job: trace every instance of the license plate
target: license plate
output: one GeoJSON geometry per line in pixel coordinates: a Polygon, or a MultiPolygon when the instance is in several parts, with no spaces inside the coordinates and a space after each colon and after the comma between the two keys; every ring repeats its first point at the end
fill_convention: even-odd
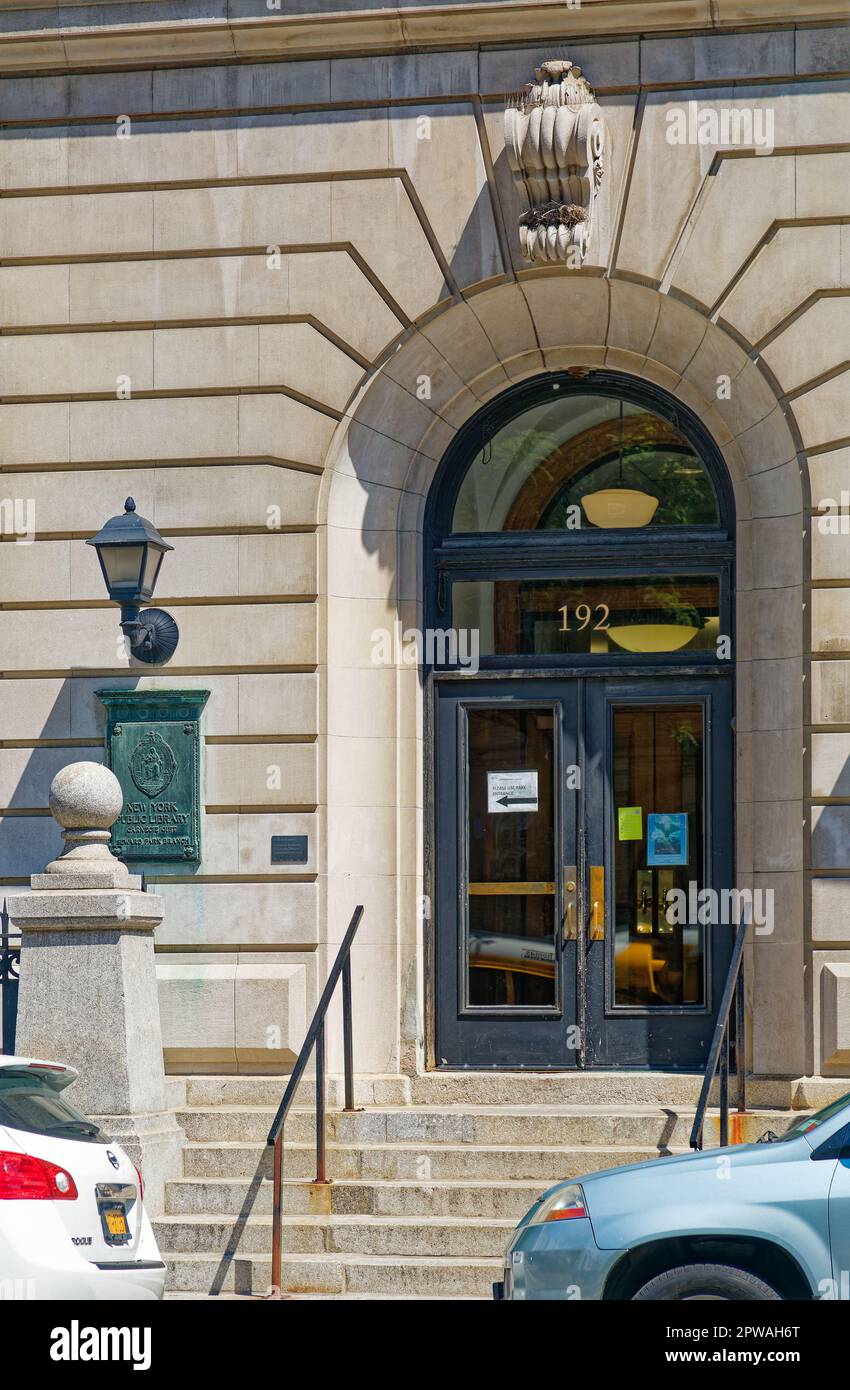
{"type": "Polygon", "coordinates": [[[101,1207],[101,1216],[105,1239],[109,1244],[121,1244],[126,1242],[130,1239],[130,1235],[125,1208],[120,1205],[106,1207],[101,1207]]]}
{"type": "Polygon", "coordinates": [[[125,1236],[128,1232],[126,1217],[124,1211],[107,1211],[105,1214],[107,1226],[110,1234],[114,1236],[125,1236]]]}

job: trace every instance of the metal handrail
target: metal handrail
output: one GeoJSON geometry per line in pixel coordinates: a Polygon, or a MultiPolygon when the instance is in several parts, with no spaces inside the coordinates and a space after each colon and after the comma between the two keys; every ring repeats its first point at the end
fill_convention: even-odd
{"type": "Polygon", "coordinates": [[[737,1088],[737,1113],[746,1113],[745,984],[743,962],[743,954],[747,930],[751,923],[751,905],[744,902],[722,996],[700,1096],[690,1136],[690,1147],[698,1151],[703,1149],[703,1130],[709,1097],[719,1063],[720,1067],[720,1147],[728,1145],[729,1091],[729,1078],[731,1043],[731,1022],[734,1018],[734,1065],[737,1088]]]}
{"type": "Polygon", "coordinates": [[[354,1111],[351,968],[350,950],[364,911],[363,906],[359,904],[355,909],[322,993],[267,1138],[267,1143],[273,1149],[272,1297],[279,1297],[281,1288],[282,1238],[282,1219],[283,1131],[286,1117],[314,1046],[316,1050],[316,1153],[317,1169],[315,1183],[327,1183],[325,1125],[325,1017],[337,983],[342,975],[344,1082],[344,1111],[354,1111]]]}

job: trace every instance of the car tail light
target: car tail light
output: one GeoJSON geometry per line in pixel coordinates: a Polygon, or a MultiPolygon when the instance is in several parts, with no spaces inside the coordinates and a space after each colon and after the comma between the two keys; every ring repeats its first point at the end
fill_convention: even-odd
{"type": "Polygon", "coordinates": [[[30,1155],[0,1151],[0,1200],[77,1200],[78,1192],[74,1179],[66,1170],[48,1161],[30,1155]]]}
{"type": "Polygon", "coordinates": [[[138,1166],[134,1164],[135,1171],[136,1171],[139,1183],[139,1200],[143,1201],[144,1187],[143,1180],[141,1172],[138,1166]]]}

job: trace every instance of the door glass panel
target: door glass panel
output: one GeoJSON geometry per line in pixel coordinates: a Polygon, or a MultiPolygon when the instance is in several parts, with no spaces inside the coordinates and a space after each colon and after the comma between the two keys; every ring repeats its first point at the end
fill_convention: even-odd
{"type": "Polygon", "coordinates": [[[613,755],[615,874],[614,1004],[622,1006],[665,1007],[704,1004],[704,928],[698,924],[697,895],[703,886],[703,712],[701,704],[615,707],[613,722],[613,755]],[[680,890],[673,899],[667,898],[671,890],[680,890]]]}
{"type": "Polygon", "coordinates": [[[715,651],[719,628],[719,583],[714,576],[637,576],[612,578],[463,581],[453,583],[453,623],[456,630],[478,632],[480,656],[525,655],[555,655],[715,651]]]}
{"type": "Polygon", "coordinates": [[[557,1002],[556,979],[555,853],[556,823],[554,800],[555,719],[552,707],[520,708],[501,706],[468,708],[468,866],[467,1001],[470,1006],[554,1007],[557,1002]]]}

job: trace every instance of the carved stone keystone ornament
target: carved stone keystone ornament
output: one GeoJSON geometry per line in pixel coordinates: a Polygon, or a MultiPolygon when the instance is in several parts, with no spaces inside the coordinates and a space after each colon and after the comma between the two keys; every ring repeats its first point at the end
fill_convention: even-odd
{"type": "Polygon", "coordinates": [[[567,59],[548,59],[535,70],[535,81],[527,84],[522,93],[510,99],[505,111],[504,127],[506,151],[524,209],[519,223],[520,246],[524,259],[535,263],[566,262],[576,269],[586,258],[592,229],[594,203],[602,180],[605,128],[601,110],[582,70],[567,59]]]}

